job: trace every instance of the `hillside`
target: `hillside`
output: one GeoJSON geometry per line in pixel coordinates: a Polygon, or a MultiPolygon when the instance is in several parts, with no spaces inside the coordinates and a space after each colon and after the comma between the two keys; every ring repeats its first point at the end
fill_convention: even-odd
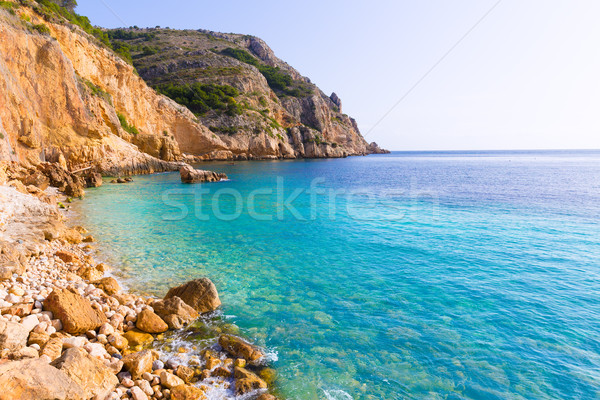
{"type": "Polygon", "coordinates": [[[341,113],[341,103],[335,95],[327,96],[288,65],[276,58],[266,44],[257,38],[200,31],[179,31],[164,29],[135,29],[104,31],[91,26],[88,20],[47,0],[0,1],[0,157],[31,164],[44,160],[59,161],[72,169],[93,165],[102,173],[136,173],[175,169],[179,165],[172,162],[183,160],[337,157],[365,154],[378,149],[365,143],[352,119],[341,113]]]}

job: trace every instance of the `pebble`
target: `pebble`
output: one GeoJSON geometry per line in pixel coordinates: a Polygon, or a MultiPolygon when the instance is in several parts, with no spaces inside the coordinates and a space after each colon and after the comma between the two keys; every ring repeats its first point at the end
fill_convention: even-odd
{"type": "Polygon", "coordinates": [[[152,370],[160,370],[164,368],[165,367],[164,363],[160,360],[154,360],[152,366],[152,370]]]}

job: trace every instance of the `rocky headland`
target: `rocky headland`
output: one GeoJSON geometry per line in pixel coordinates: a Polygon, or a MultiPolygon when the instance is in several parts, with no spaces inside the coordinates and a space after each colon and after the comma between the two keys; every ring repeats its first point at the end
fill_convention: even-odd
{"type": "Polygon", "coordinates": [[[128,175],[179,170],[179,161],[268,159],[314,157],[342,157],[382,152],[377,145],[367,143],[359,132],[356,121],[342,112],[342,101],[335,93],[327,95],[285,62],[277,58],[265,42],[256,37],[195,30],[180,31],[162,28],[106,30],[94,27],[85,18],[51,0],[9,0],[0,2],[0,148],[0,159],[16,161],[24,165],[35,165],[41,162],[58,162],[71,171],[91,167],[104,175],[128,175]]]}
{"type": "Polygon", "coordinates": [[[144,400],[157,399],[190,400],[206,399],[214,391],[251,399],[272,400],[276,398],[267,391],[274,373],[266,365],[264,351],[235,335],[223,330],[215,343],[205,348],[198,348],[192,343],[175,343],[180,347],[174,351],[171,333],[205,324],[205,319],[221,305],[216,287],[208,278],[195,279],[169,290],[162,299],[131,294],[121,288],[117,280],[109,275],[110,268],[92,257],[94,238],[81,226],[70,227],[59,207],[70,198],[65,192],[82,196],[86,180],[63,169],[58,164],[45,164],[37,168],[25,168],[15,163],[1,162],[0,167],[0,359],[0,399],[23,400],[110,400],[125,399],[144,400]]]}

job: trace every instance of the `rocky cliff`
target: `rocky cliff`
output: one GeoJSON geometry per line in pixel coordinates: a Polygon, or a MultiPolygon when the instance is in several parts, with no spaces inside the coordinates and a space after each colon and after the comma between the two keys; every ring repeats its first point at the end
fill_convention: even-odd
{"type": "Polygon", "coordinates": [[[355,121],[341,113],[341,102],[336,95],[327,96],[288,65],[276,58],[265,43],[254,37],[197,31],[147,30],[121,30],[119,34],[109,33],[112,43],[132,52],[135,68],[96,38],[70,22],[46,1],[0,1],[0,158],[33,165],[42,161],[57,161],[71,169],[93,166],[103,173],[138,173],[179,169],[180,161],[190,155],[196,159],[336,157],[371,153],[373,148],[359,134],[355,121]],[[183,97],[173,96],[174,91],[194,86],[203,94],[198,99],[186,92],[183,97]],[[175,99],[159,94],[152,86],[175,99]]]}

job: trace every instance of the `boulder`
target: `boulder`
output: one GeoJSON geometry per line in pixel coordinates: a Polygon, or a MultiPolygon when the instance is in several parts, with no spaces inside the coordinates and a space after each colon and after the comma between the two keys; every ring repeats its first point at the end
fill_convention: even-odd
{"type": "Polygon", "coordinates": [[[37,167],[40,172],[49,178],[50,184],[62,191],[68,196],[77,197],[85,195],[84,188],[85,181],[80,177],[71,173],[56,163],[40,163],[37,167]]]}
{"type": "Polygon", "coordinates": [[[175,371],[175,374],[180,378],[186,383],[190,383],[192,380],[194,376],[194,370],[191,368],[183,365],[179,365],[175,371]]]}
{"type": "Polygon", "coordinates": [[[195,309],[185,303],[181,298],[176,296],[163,300],[155,301],[152,305],[154,312],[166,322],[170,329],[180,329],[183,325],[191,322],[198,318],[199,314],[195,309]]]}
{"type": "Polygon", "coordinates": [[[77,273],[82,279],[92,282],[101,280],[104,274],[102,271],[100,271],[97,267],[89,266],[90,265],[83,267],[78,270],[77,273]]]}
{"type": "Polygon", "coordinates": [[[197,387],[189,385],[182,385],[176,386],[171,389],[171,400],[204,400],[207,398],[203,390],[197,387]]]}
{"type": "Polygon", "coordinates": [[[201,278],[186,283],[177,287],[170,289],[164,299],[166,300],[174,297],[178,297],[184,302],[200,314],[216,310],[221,304],[215,285],[207,278],[201,278]]]}
{"type": "Polygon", "coordinates": [[[139,313],[137,317],[136,323],[136,327],[140,330],[144,332],[151,333],[160,333],[164,332],[168,330],[168,325],[156,314],[152,311],[146,308],[139,313]]]}
{"type": "Polygon", "coordinates": [[[257,389],[267,389],[267,384],[262,379],[252,372],[244,368],[239,367],[235,367],[234,371],[235,383],[235,391],[236,395],[242,395],[257,389]]]}
{"type": "Polygon", "coordinates": [[[65,289],[54,289],[43,303],[44,310],[53,312],[54,317],[62,322],[64,331],[71,334],[76,335],[82,334],[89,330],[94,330],[100,327],[106,320],[105,314],[92,308],[90,301],[81,296],[77,292],[65,289]]]}
{"type": "Polygon", "coordinates": [[[249,362],[252,362],[264,357],[264,353],[259,349],[240,338],[232,335],[221,335],[219,339],[219,345],[228,353],[237,358],[242,358],[249,362]]]}
{"type": "Polygon", "coordinates": [[[111,369],[105,366],[103,362],[89,355],[84,350],[74,347],[66,350],[61,357],[50,364],[63,372],[75,382],[80,385],[84,392],[86,400],[97,396],[102,399],[106,398],[116,387],[119,383],[118,379],[111,369]]]}
{"type": "Polygon", "coordinates": [[[121,289],[119,284],[115,278],[111,277],[106,277],[99,280],[91,282],[92,284],[104,291],[106,294],[111,295],[118,293],[121,289]]]}
{"type": "Polygon", "coordinates": [[[152,352],[149,350],[144,350],[139,352],[129,354],[122,359],[124,366],[131,375],[133,380],[140,379],[145,372],[152,373],[152,366],[154,359],[152,352]]]}
{"type": "Polygon", "coordinates": [[[17,350],[27,345],[28,336],[30,331],[24,326],[22,324],[0,320],[0,349],[17,350]]]}
{"type": "Polygon", "coordinates": [[[217,182],[224,179],[227,179],[227,175],[223,173],[217,173],[213,171],[201,170],[197,170],[192,167],[187,165],[181,167],[179,171],[181,180],[184,183],[190,183],[213,182],[217,182]]]}
{"type": "Polygon", "coordinates": [[[94,172],[89,172],[85,177],[86,186],[89,187],[99,187],[103,184],[102,176],[100,173],[94,172]]]}
{"type": "Polygon", "coordinates": [[[63,372],[59,370],[40,359],[27,359],[22,361],[8,362],[0,365],[0,400],[81,400],[88,399],[85,394],[82,388],[63,372]]]}
{"type": "Polygon", "coordinates": [[[170,389],[172,388],[180,385],[184,385],[185,382],[180,378],[166,371],[162,371],[160,374],[160,381],[161,385],[170,389]]]}

